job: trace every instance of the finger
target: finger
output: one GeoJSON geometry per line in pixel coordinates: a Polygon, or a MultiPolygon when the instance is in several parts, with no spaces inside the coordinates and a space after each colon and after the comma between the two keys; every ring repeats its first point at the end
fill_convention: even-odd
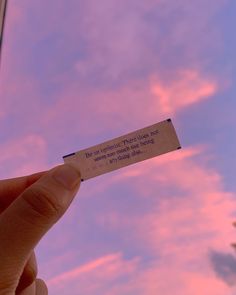
{"type": "Polygon", "coordinates": [[[0,259],[1,263],[0,276],[0,286],[2,281],[7,280],[4,274],[4,269],[8,268],[8,273],[11,272],[13,276],[19,276],[22,272],[25,263],[29,257],[29,255],[43,236],[64,213],[72,201],[80,185],[81,179],[80,172],[70,165],[66,164],[52,169],[22,193],[22,195],[13,202],[0,216],[0,259]]]}
{"type": "Polygon", "coordinates": [[[36,279],[32,284],[20,292],[16,292],[16,295],[48,295],[48,289],[45,282],[44,281],[40,279],[36,279]]]}
{"type": "Polygon", "coordinates": [[[48,289],[46,284],[43,280],[39,279],[37,279],[35,283],[36,287],[36,295],[48,295],[48,289]]]}
{"type": "Polygon", "coordinates": [[[36,257],[34,251],[33,251],[30,257],[25,266],[22,274],[18,285],[16,291],[16,293],[20,293],[21,291],[25,289],[33,283],[36,279],[38,270],[37,268],[37,264],[36,257]]]}
{"type": "Polygon", "coordinates": [[[27,176],[10,179],[2,180],[0,180],[0,213],[4,211],[23,191],[35,182],[47,172],[44,171],[42,172],[37,173],[27,176]]]}
{"type": "Polygon", "coordinates": [[[36,292],[36,285],[34,281],[30,286],[20,292],[20,293],[17,292],[14,294],[19,295],[34,295],[38,294],[36,292]]]}

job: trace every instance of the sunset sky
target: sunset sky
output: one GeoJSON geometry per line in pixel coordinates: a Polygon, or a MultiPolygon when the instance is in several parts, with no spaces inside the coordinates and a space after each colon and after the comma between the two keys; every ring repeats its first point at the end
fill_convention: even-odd
{"type": "Polygon", "coordinates": [[[236,229],[231,225],[236,219],[236,183],[235,178],[236,152],[236,36],[235,32],[236,0],[50,0],[10,0],[7,13],[0,74],[0,178],[16,177],[51,168],[55,165],[63,163],[62,156],[103,142],[169,118],[173,121],[182,146],[180,150],[152,159],[85,181],[72,205],[61,221],[45,236],[36,249],[39,267],[39,276],[47,281],[50,295],[236,295],[236,253],[230,243],[236,243],[236,229]]]}

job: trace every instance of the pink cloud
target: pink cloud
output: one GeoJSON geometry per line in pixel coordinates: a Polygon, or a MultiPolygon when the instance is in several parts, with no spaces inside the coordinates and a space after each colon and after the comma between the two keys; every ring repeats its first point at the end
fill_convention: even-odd
{"type": "Polygon", "coordinates": [[[203,100],[207,99],[216,93],[218,89],[216,82],[211,81],[200,76],[200,74],[196,71],[190,70],[192,71],[186,70],[181,73],[179,78],[171,83],[154,82],[151,88],[152,93],[156,96],[157,100],[157,108],[161,110],[162,113],[171,114],[175,113],[180,110],[190,105],[201,102],[203,100]]]}
{"type": "MultiPolygon", "coordinates": [[[[24,115],[27,114],[26,118],[34,114],[34,118],[40,116],[39,112],[40,106],[38,88],[38,83],[32,78],[28,78],[19,75],[13,76],[11,71],[7,71],[3,76],[1,88],[1,93],[2,93],[0,101],[3,107],[2,110],[2,118],[9,118],[10,115],[13,116],[19,115],[22,116],[22,120],[24,120],[24,115]],[[23,102],[19,97],[19,94],[24,98],[23,102]],[[30,115],[28,110],[31,110],[30,115]]],[[[14,67],[10,70],[14,71],[14,67]]]]}
{"type": "Polygon", "coordinates": [[[77,294],[78,290],[83,294],[99,294],[95,292],[100,292],[102,295],[102,290],[107,290],[106,284],[109,284],[113,281],[129,275],[136,269],[139,259],[136,258],[130,261],[124,260],[121,253],[114,253],[99,258],[72,270],[64,273],[58,276],[51,279],[47,282],[50,290],[51,287],[56,291],[60,292],[60,294],[68,294],[68,288],[71,290],[70,293],[74,290],[74,294],[77,294]]]}
{"type": "MultiPolygon", "coordinates": [[[[130,173],[123,172],[124,176],[121,181],[131,181],[139,194],[147,197],[147,200],[153,204],[151,211],[141,215],[123,215],[119,210],[110,212],[97,218],[98,222],[114,232],[126,232],[130,243],[141,245],[148,253],[158,257],[154,265],[154,270],[149,272],[148,268],[140,270],[141,276],[145,281],[141,287],[138,283],[138,290],[143,290],[143,285],[150,286],[142,294],[154,294],[158,291],[162,294],[195,294],[200,292],[207,295],[222,294],[230,289],[227,284],[217,279],[210,263],[209,252],[215,250],[226,252],[232,251],[230,246],[233,241],[235,234],[232,224],[236,203],[234,194],[224,190],[222,177],[203,163],[195,158],[200,152],[196,149],[191,149],[182,152],[182,156],[178,157],[173,154],[167,155],[168,160],[144,162],[140,166],[140,174],[138,168],[130,167],[130,173]],[[204,285],[212,285],[206,290],[202,289],[204,285]],[[158,183],[161,188],[164,184],[165,190],[157,189],[158,183]],[[176,187],[179,191],[176,196],[176,187]],[[152,283],[146,281],[150,279],[152,283]]],[[[116,180],[121,178],[120,174],[116,180]]]]}
{"type": "Polygon", "coordinates": [[[84,6],[86,17],[82,18],[81,27],[82,31],[86,32],[86,40],[88,45],[87,50],[90,58],[83,60],[79,60],[75,65],[78,74],[87,77],[96,69],[102,69],[101,73],[103,77],[109,80],[114,80],[122,78],[122,74],[135,68],[140,64],[143,58],[149,64],[150,53],[154,59],[154,53],[151,53],[147,43],[149,43],[148,37],[150,36],[150,27],[147,20],[145,20],[145,14],[155,6],[157,6],[159,1],[146,1],[144,5],[141,1],[118,1],[120,2],[103,0],[98,5],[96,1],[87,1],[84,6]],[[142,42],[145,38],[147,42],[142,42]]]}
{"type": "MultiPolygon", "coordinates": [[[[200,22],[194,21],[198,5],[203,5],[203,0],[198,4],[183,0],[178,5],[174,3],[167,3],[159,0],[147,1],[114,1],[101,0],[101,2],[91,1],[84,3],[82,9],[75,4],[70,16],[70,24],[66,23],[65,14],[67,6],[63,1],[48,4],[46,12],[41,3],[24,2],[25,5],[11,4],[9,18],[14,25],[9,25],[9,34],[14,41],[14,26],[23,28],[25,36],[33,45],[51,34],[65,31],[71,46],[79,51],[81,44],[81,39],[86,47],[86,55],[75,61],[67,71],[60,71],[52,77],[52,82],[65,87],[57,96],[51,108],[47,107],[41,123],[47,132],[59,137],[72,125],[77,133],[86,130],[88,136],[101,133],[105,130],[112,131],[121,128],[125,125],[129,125],[131,130],[156,121],[165,119],[167,115],[175,115],[177,111],[208,98],[219,90],[219,85],[210,77],[205,77],[204,71],[199,63],[190,64],[187,69],[184,63],[179,74],[179,68],[170,67],[166,70],[171,72],[172,79],[167,78],[168,74],[160,66],[163,53],[168,51],[169,44],[175,44],[177,39],[182,44],[190,39],[194,47],[197,42],[184,28],[188,30],[192,28],[202,35],[202,27],[208,20],[226,1],[217,0],[214,6],[207,4],[200,22]],[[162,23],[158,11],[162,12],[165,18],[176,14],[179,10],[184,12],[185,18],[171,27],[170,34],[162,34],[162,23]],[[38,25],[37,35],[29,29],[26,15],[43,12],[45,20],[38,25]],[[100,74],[106,82],[97,87],[90,85],[95,72],[100,74]],[[152,26],[147,15],[153,12],[157,13],[157,26],[152,26]],[[118,83],[114,89],[109,82],[121,81],[123,76],[127,78],[122,83],[118,83]],[[95,127],[89,114],[93,114],[93,119],[98,122],[95,127]],[[154,45],[155,41],[160,43],[157,50],[154,45]],[[55,8],[58,13],[50,14],[55,8]],[[136,72],[141,74],[136,77],[136,72]],[[127,72],[131,74],[126,77],[127,72]]],[[[23,110],[19,103],[19,93],[24,99],[24,104],[33,110],[34,117],[41,118],[39,111],[42,99],[41,89],[37,78],[32,75],[22,75],[14,53],[15,47],[12,41],[6,40],[8,48],[7,62],[4,71],[6,76],[1,84],[6,112],[1,111],[1,117],[12,111],[16,104],[23,110]]],[[[54,65],[53,61],[44,70],[49,71],[54,65]]]]}
{"type": "Polygon", "coordinates": [[[171,263],[172,267],[169,267],[168,262],[164,263],[153,261],[153,264],[146,268],[141,268],[137,263],[138,259],[132,261],[134,262],[122,261],[115,255],[109,255],[93,261],[81,267],[58,276],[48,281],[49,290],[52,289],[56,292],[60,291],[60,294],[67,294],[69,289],[72,295],[80,293],[85,294],[123,295],[134,294],[141,295],[146,294],[151,295],[155,295],[159,293],[170,295],[180,295],[184,294],[193,295],[200,293],[204,295],[223,295],[230,290],[223,282],[205,272],[181,270],[181,264],[171,263]],[[125,281],[122,280],[123,277],[127,277],[125,281]]]}
{"type": "MultiPolygon", "coordinates": [[[[214,5],[207,4],[201,16],[201,22],[195,20],[199,18],[198,7],[204,4],[202,0],[197,3],[183,0],[178,3],[167,3],[163,1],[146,1],[144,5],[142,1],[112,1],[102,0],[99,4],[95,1],[87,1],[80,10],[75,3],[70,20],[72,29],[68,29],[63,19],[59,24],[58,30],[66,31],[73,41],[73,46],[79,50],[82,43],[86,46],[86,54],[82,54],[83,58],[79,56],[70,69],[59,73],[53,77],[53,82],[64,85],[63,89],[57,96],[56,103],[45,112],[44,123],[52,134],[51,126],[58,137],[72,126],[76,133],[82,134],[85,129],[87,136],[94,136],[107,130],[111,132],[127,125],[131,130],[159,120],[166,119],[167,115],[173,115],[191,105],[199,103],[215,95],[220,89],[217,79],[204,73],[204,67],[198,60],[196,51],[205,50],[205,47],[199,48],[199,40],[205,39],[209,43],[209,36],[202,34],[203,27],[208,23],[210,17],[214,14],[225,4],[225,0],[217,0],[214,5]],[[185,44],[188,52],[194,52],[195,56],[192,63],[183,63],[181,67],[170,66],[163,68],[160,64],[166,51],[172,57],[171,46],[179,46],[185,44]],[[170,27],[167,34],[163,33],[162,20],[158,12],[159,10],[164,19],[177,17],[179,10],[183,13],[184,17],[170,27]],[[151,24],[147,16],[152,13],[156,13],[156,27],[151,24]],[[198,41],[194,35],[200,36],[198,41]],[[89,115],[93,113],[93,121],[89,115]],[[113,81],[117,82],[113,88],[113,81]],[[95,119],[98,124],[93,124],[95,119]]],[[[59,16],[65,8],[64,4],[60,1],[59,16]]],[[[217,39],[213,31],[209,32],[210,36],[217,39]]],[[[55,30],[54,24],[50,24],[50,30],[55,30]]]]}
{"type": "MultiPolygon", "coordinates": [[[[117,288],[116,292],[110,294],[116,295],[121,294],[143,294],[154,295],[158,294],[175,295],[180,295],[184,294],[193,295],[199,294],[206,295],[223,295],[230,291],[229,288],[215,278],[214,277],[210,277],[206,274],[196,273],[198,272],[184,271],[181,270],[181,265],[177,265],[170,263],[166,262],[164,269],[162,265],[158,267],[153,267],[139,272],[133,282],[129,285],[127,285],[122,288],[117,288]],[[179,266],[179,272],[177,269],[179,266]]],[[[158,263],[156,261],[156,266],[158,263]]]]}
{"type": "Polygon", "coordinates": [[[48,281],[50,288],[56,292],[60,290],[60,294],[67,294],[69,289],[71,295],[80,293],[90,295],[97,294],[111,295],[130,294],[141,295],[145,294],[152,295],[161,294],[180,295],[184,294],[223,295],[233,290],[223,280],[219,280],[212,268],[209,258],[209,251],[214,250],[226,252],[232,251],[230,245],[235,234],[232,225],[233,211],[235,207],[234,194],[224,190],[223,180],[218,172],[208,167],[208,159],[201,158],[202,154],[206,152],[206,147],[202,146],[187,149],[158,158],[132,166],[128,170],[109,178],[109,185],[126,181],[132,183],[134,199],[143,196],[148,198],[143,202],[152,202],[152,209],[147,212],[138,214],[130,210],[129,216],[125,215],[116,206],[116,211],[106,211],[95,216],[97,223],[116,234],[121,234],[126,237],[126,242],[132,245],[139,245],[145,253],[152,257],[151,261],[144,262],[142,256],[131,259],[125,259],[121,253],[108,254],[57,276],[48,281]],[[163,184],[165,189],[160,189],[163,184]]]}
{"type": "MultiPolygon", "coordinates": [[[[163,81],[157,77],[160,75],[153,75],[147,80],[137,80],[129,81],[126,85],[122,86],[118,89],[87,89],[80,85],[72,84],[68,85],[60,95],[56,104],[45,113],[43,120],[47,130],[56,123],[58,128],[54,132],[59,136],[58,132],[64,132],[73,126],[75,133],[82,133],[86,130],[86,136],[93,136],[105,131],[113,132],[114,136],[120,136],[120,133],[113,131],[122,129],[127,133],[131,131],[165,119],[170,116],[176,116],[178,112],[194,104],[200,103],[216,94],[218,90],[218,85],[209,78],[204,78],[200,72],[193,70],[186,70],[172,81],[163,81]],[[91,120],[91,114],[93,114],[93,120],[91,120]],[[95,120],[98,124],[93,124],[95,120]]],[[[86,148],[84,145],[80,148],[86,148]]]]}
{"type": "MultiPolygon", "coordinates": [[[[145,217],[151,222],[147,222],[147,227],[152,223],[151,228],[157,230],[156,234],[146,228],[141,231],[144,234],[150,232],[150,237],[154,237],[153,243],[159,245],[158,237],[165,238],[172,238],[172,232],[181,233],[183,229],[183,234],[187,233],[203,231],[211,229],[216,236],[214,243],[218,247],[222,243],[221,251],[228,244],[232,238],[233,230],[231,226],[233,216],[233,212],[236,204],[234,200],[234,194],[224,190],[223,180],[221,175],[195,158],[199,156],[203,148],[192,148],[165,155],[160,157],[131,166],[118,174],[114,175],[113,182],[125,181],[130,182],[132,178],[139,179],[133,183],[136,190],[140,192],[142,196],[156,198],[157,210],[145,217]],[[165,190],[167,196],[157,196],[151,192],[153,191],[152,184],[157,182],[166,188],[171,187],[178,188],[178,195],[174,198],[170,197],[174,192],[170,189],[165,190]],[[218,238],[217,228],[220,229],[220,235],[224,234],[223,241],[218,238]],[[193,231],[192,228],[192,223],[200,227],[193,231]],[[180,225],[185,220],[184,229],[180,225]],[[188,225],[187,220],[191,221],[188,225]],[[167,216],[164,212],[168,212],[167,216]]],[[[113,215],[113,220],[118,222],[110,222],[111,225],[122,225],[121,219],[125,225],[130,224],[129,218],[118,216],[113,215]]],[[[213,238],[210,234],[209,239],[213,242],[213,238]]],[[[173,238],[177,238],[177,233],[173,238]]],[[[176,244],[174,241],[170,244],[176,244]]]]}
{"type": "Polygon", "coordinates": [[[10,140],[0,145],[0,149],[1,159],[0,158],[1,169],[0,171],[2,178],[15,177],[28,174],[37,172],[41,170],[44,170],[49,168],[46,163],[47,151],[47,145],[44,139],[40,136],[35,134],[31,134],[21,138],[10,140]]]}
{"type": "MultiPolygon", "coordinates": [[[[145,294],[152,295],[160,294],[173,295],[180,295],[184,294],[193,295],[199,294],[206,295],[224,295],[231,291],[224,283],[219,281],[215,277],[210,277],[206,274],[202,274],[186,271],[175,271],[178,266],[171,263],[163,269],[162,266],[152,266],[149,268],[137,271],[137,272],[127,284],[123,284],[117,285],[103,294],[108,295],[118,295],[122,294],[127,295],[134,294],[141,295],[145,294]],[[173,272],[172,267],[174,270],[173,272]]],[[[155,261],[155,264],[158,265],[158,261],[155,261]]]]}
{"type": "Polygon", "coordinates": [[[227,0],[216,0],[213,5],[202,0],[197,2],[184,0],[176,2],[168,2],[160,0],[146,1],[113,1],[101,0],[98,5],[96,1],[88,1],[83,5],[83,10],[85,17],[81,17],[80,27],[86,40],[88,57],[83,60],[78,60],[75,67],[80,75],[88,77],[92,75],[95,70],[100,70],[101,76],[105,77],[108,81],[120,79],[129,72],[134,70],[138,73],[141,69],[145,71],[147,66],[152,67],[154,64],[156,69],[160,69],[160,73],[164,74],[167,66],[160,68],[168,54],[175,64],[176,57],[184,61],[183,69],[189,62],[185,63],[185,58],[190,61],[192,66],[199,68],[204,61],[203,57],[199,60],[206,51],[209,52],[221,46],[221,37],[214,27],[209,25],[209,21],[227,2],[227,0]],[[207,29],[208,28],[207,34],[201,33],[207,29]],[[176,50],[175,59],[172,55],[176,50]]]}

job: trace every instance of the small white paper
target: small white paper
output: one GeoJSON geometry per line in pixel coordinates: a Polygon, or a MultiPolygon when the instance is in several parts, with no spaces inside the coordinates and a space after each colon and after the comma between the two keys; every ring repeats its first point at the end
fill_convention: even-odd
{"type": "Polygon", "coordinates": [[[65,163],[70,163],[76,166],[80,171],[82,180],[86,180],[121,168],[126,166],[152,158],[181,148],[175,129],[170,118],[169,119],[150,126],[133,132],[92,147],[67,155],[63,157],[65,163]]]}

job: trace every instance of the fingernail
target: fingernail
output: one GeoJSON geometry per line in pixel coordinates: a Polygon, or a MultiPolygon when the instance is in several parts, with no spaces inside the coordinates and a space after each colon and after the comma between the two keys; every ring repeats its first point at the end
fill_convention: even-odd
{"type": "Polygon", "coordinates": [[[81,179],[79,172],[73,167],[67,164],[65,164],[63,165],[58,167],[54,173],[53,174],[54,179],[61,184],[67,189],[71,190],[73,189],[80,183],[81,179]]]}

